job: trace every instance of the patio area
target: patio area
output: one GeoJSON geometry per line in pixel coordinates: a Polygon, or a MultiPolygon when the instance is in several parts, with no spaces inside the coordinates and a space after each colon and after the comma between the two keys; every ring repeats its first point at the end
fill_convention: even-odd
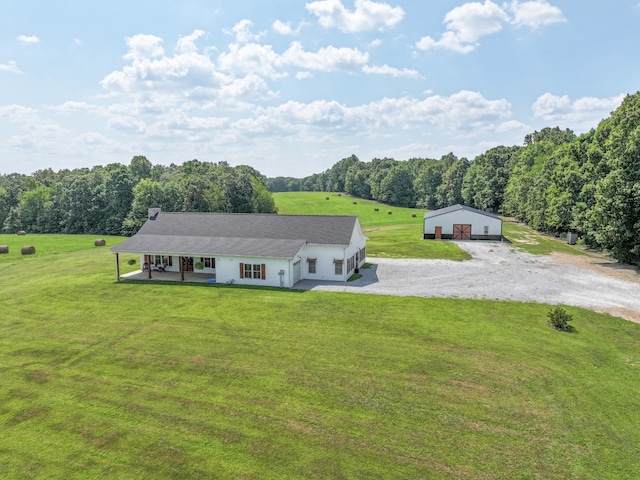
{"type": "MultiPolygon", "coordinates": [[[[120,275],[120,280],[151,281],[159,281],[182,282],[180,272],[170,272],[152,271],[150,279],[148,271],[137,270],[135,271],[120,275]]],[[[215,274],[210,274],[190,272],[184,272],[184,282],[197,283],[216,283],[216,278],[215,274]]]]}

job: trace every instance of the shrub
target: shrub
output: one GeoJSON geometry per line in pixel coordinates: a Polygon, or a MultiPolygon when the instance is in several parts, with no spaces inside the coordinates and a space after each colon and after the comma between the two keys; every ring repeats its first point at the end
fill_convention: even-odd
{"type": "Polygon", "coordinates": [[[136,259],[130,259],[126,262],[130,265],[135,265],[136,263],[136,259]]]}
{"type": "Polygon", "coordinates": [[[546,314],[549,319],[549,324],[558,330],[565,331],[571,331],[573,327],[569,325],[568,322],[573,321],[573,317],[561,306],[557,306],[551,310],[546,314]]]}

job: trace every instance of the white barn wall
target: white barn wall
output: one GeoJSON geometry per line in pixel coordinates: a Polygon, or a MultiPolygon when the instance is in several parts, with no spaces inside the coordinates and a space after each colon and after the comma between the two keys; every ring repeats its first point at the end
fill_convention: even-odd
{"type": "Polygon", "coordinates": [[[496,219],[488,216],[465,210],[456,211],[424,219],[424,233],[429,234],[434,234],[436,226],[442,226],[442,234],[447,235],[453,234],[453,224],[464,224],[471,225],[472,230],[470,234],[484,236],[484,227],[488,225],[489,229],[488,235],[501,235],[502,231],[502,223],[500,219],[496,219]]]}

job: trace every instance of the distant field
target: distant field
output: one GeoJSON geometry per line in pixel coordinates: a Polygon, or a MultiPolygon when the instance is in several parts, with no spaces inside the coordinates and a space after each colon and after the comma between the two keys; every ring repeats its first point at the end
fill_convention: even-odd
{"type": "Polygon", "coordinates": [[[365,233],[370,239],[367,243],[367,255],[373,257],[444,259],[460,261],[470,259],[469,254],[462,250],[454,242],[429,242],[423,240],[423,217],[426,210],[395,207],[347,196],[345,194],[316,192],[287,192],[273,194],[279,213],[284,214],[316,214],[339,215],[357,215],[365,233]]]}
{"type": "MultiPolygon", "coordinates": [[[[316,214],[357,215],[365,232],[371,240],[367,246],[369,255],[375,257],[421,258],[432,259],[467,260],[471,257],[458,247],[455,242],[443,241],[426,241],[422,240],[423,224],[423,217],[427,210],[392,207],[371,201],[354,198],[333,192],[288,192],[273,194],[279,213],[288,214],[316,214]]],[[[513,246],[533,254],[548,254],[555,251],[579,255],[584,255],[583,251],[567,244],[563,239],[557,239],[539,233],[524,225],[511,221],[503,221],[503,234],[506,240],[511,242],[513,246]]]]}
{"type": "Polygon", "coordinates": [[[106,247],[93,247],[93,236],[0,236],[0,244],[17,241],[36,245],[36,256],[14,254],[0,256],[0,478],[227,479],[320,479],[333,478],[426,479],[476,478],[603,479],[639,478],[640,410],[636,408],[640,369],[640,325],[577,308],[566,309],[575,316],[575,333],[558,333],[546,325],[547,305],[358,295],[227,286],[115,282],[114,258],[106,247]]]}

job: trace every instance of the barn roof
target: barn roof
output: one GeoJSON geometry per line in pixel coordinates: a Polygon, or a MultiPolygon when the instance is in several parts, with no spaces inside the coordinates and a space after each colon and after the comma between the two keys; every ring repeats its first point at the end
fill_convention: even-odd
{"type": "Polygon", "coordinates": [[[358,223],[357,216],[248,214],[200,213],[183,213],[150,211],[150,217],[135,235],[111,249],[117,253],[187,254],[292,258],[306,244],[314,244],[344,246],[349,245],[354,229],[358,223]]]}
{"type": "Polygon", "coordinates": [[[492,218],[496,219],[501,220],[500,217],[492,213],[484,211],[467,206],[458,204],[435,210],[425,213],[424,217],[425,219],[447,214],[458,211],[462,210],[486,216],[492,218]]]}

